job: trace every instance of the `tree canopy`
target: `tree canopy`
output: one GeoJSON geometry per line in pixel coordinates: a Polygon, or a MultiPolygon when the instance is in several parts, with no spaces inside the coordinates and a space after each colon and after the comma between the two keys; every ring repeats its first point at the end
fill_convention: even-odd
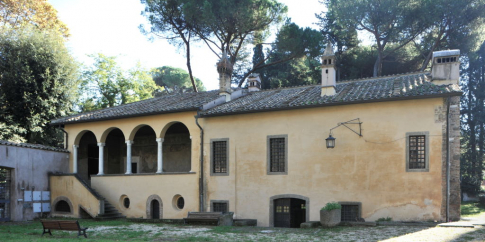
{"type": "MultiPolygon", "coordinates": [[[[177,90],[182,92],[186,91],[191,90],[192,84],[188,72],[182,69],[168,66],[164,66],[151,70],[154,82],[158,85],[164,88],[164,90],[168,93],[176,92],[177,90]]],[[[198,91],[206,91],[205,87],[201,80],[195,77],[196,86],[198,91]]]]}
{"type": "Polygon", "coordinates": [[[0,27],[4,27],[7,26],[13,28],[19,28],[27,25],[31,25],[41,29],[48,29],[57,31],[65,37],[69,37],[69,30],[65,24],[58,18],[56,9],[55,9],[45,0],[2,0],[0,3],[0,27]]]}
{"type": "MultiPolygon", "coordinates": [[[[173,44],[184,47],[186,51],[187,66],[192,80],[194,91],[197,91],[196,85],[192,75],[190,59],[190,46],[193,41],[201,41],[220,59],[223,52],[227,53],[233,67],[239,59],[240,61],[240,55],[246,45],[254,42],[256,36],[262,36],[261,32],[268,31],[270,26],[281,21],[287,10],[286,6],[274,0],[206,0],[202,1],[194,0],[141,0],[146,6],[145,10],[141,13],[147,17],[151,25],[151,29],[145,33],[151,33],[169,39],[173,44]]],[[[241,81],[239,85],[243,85],[241,81]]]]}
{"type": "Polygon", "coordinates": [[[63,140],[59,130],[49,125],[50,120],[70,113],[73,104],[77,96],[78,75],[76,63],[64,45],[64,40],[56,31],[40,31],[32,27],[13,29],[7,27],[0,29],[0,139],[58,146],[63,140]]]}
{"type": "Polygon", "coordinates": [[[99,53],[95,55],[90,55],[94,61],[93,65],[83,67],[81,78],[81,84],[79,89],[80,93],[80,101],[78,104],[79,111],[90,111],[102,108],[105,108],[142,100],[153,97],[155,93],[162,89],[155,84],[152,78],[149,71],[144,69],[138,64],[136,67],[129,70],[124,70],[116,63],[116,57],[108,56],[99,53]]]}

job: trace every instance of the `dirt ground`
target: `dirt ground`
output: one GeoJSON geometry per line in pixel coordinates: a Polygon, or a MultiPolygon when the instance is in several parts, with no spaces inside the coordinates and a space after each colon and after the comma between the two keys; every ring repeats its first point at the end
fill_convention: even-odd
{"type": "Polygon", "coordinates": [[[400,227],[396,226],[358,227],[341,227],[334,229],[325,229],[321,228],[309,229],[286,229],[254,227],[225,227],[203,226],[184,226],[152,224],[132,224],[132,225],[121,227],[110,227],[106,226],[102,227],[93,227],[89,232],[94,237],[98,236],[103,237],[110,233],[116,233],[117,230],[130,231],[142,231],[145,235],[150,237],[156,241],[265,241],[371,241],[384,241],[388,242],[403,241],[477,241],[485,241],[485,226],[478,226],[471,228],[455,227],[451,228],[437,227],[422,227],[404,226],[400,227]]]}

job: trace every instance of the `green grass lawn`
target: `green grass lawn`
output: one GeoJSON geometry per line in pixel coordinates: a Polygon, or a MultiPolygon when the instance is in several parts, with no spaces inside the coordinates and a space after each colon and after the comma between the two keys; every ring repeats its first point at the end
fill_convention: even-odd
{"type": "Polygon", "coordinates": [[[465,217],[474,216],[485,216],[485,206],[481,205],[477,202],[462,202],[461,207],[461,215],[465,217]]]}

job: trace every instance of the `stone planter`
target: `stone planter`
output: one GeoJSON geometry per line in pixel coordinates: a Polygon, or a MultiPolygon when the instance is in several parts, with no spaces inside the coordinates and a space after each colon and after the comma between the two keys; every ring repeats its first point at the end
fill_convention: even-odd
{"type": "Polygon", "coordinates": [[[323,227],[333,227],[338,225],[341,221],[341,209],[334,209],[329,211],[325,210],[320,210],[320,223],[321,223],[323,227]]]}

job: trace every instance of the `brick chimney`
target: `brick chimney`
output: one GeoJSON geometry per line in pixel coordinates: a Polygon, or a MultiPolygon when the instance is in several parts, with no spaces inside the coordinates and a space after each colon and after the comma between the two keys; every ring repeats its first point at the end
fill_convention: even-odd
{"type": "Polygon", "coordinates": [[[248,90],[249,92],[260,91],[261,87],[261,80],[258,73],[253,73],[249,75],[248,80],[248,90]]]}
{"type": "Polygon", "coordinates": [[[226,97],[226,102],[231,101],[231,78],[233,70],[233,66],[228,58],[227,53],[224,51],[220,60],[217,64],[217,70],[219,74],[219,82],[220,86],[219,91],[219,95],[222,95],[226,97]]]}
{"type": "Polygon", "coordinates": [[[322,57],[321,56],[322,62],[322,63],[321,67],[322,71],[321,96],[330,96],[335,95],[336,91],[335,92],[336,80],[335,58],[335,54],[334,54],[332,45],[329,42],[326,47],[322,57]]]}
{"type": "Polygon", "coordinates": [[[459,80],[460,74],[459,70],[460,64],[459,58],[460,54],[460,50],[454,49],[456,50],[451,50],[439,51],[433,52],[433,60],[431,70],[432,79],[432,83],[439,85],[459,84],[459,80]]]}

